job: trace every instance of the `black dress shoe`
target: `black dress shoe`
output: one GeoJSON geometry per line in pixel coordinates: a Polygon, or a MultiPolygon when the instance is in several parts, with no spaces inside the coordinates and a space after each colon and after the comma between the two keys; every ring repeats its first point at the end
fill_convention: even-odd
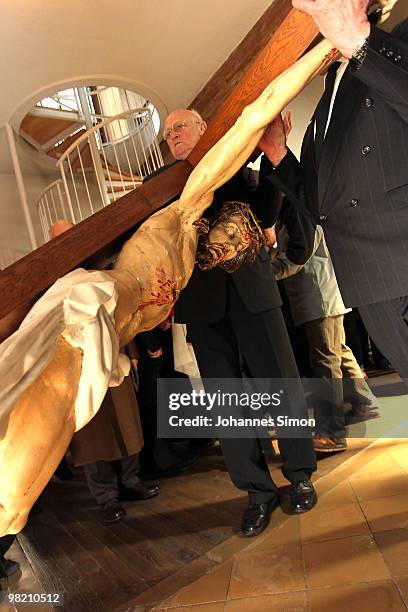
{"type": "Polygon", "coordinates": [[[160,489],[159,485],[151,485],[144,483],[140,483],[139,485],[133,488],[121,487],[119,497],[119,501],[134,501],[145,500],[151,498],[155,496],[159,493],[160,489]]]}
{"type": "Polygon", "coordinates": [[[281,506],[283,511],[287,514],[299,514],[307,512],[315,506],[317,502],[317,494],[310,480],[305,480],[296,483],[292,483],[285,492],[281,500],[281,506]]]}
{"type": "Polygon", "coordinates": [[[107,523],[113,523],[118,521],[122,519],[126,515],[126,511],[119,503],[115,501],[116,502],[109,502],[104,505],[102,509],[103,517],[103,521],[107,523]]]}
{"type": "Polygon", "coordinates": [[[269,523],[272,512],[279,504],[277,496],[268,502],[256,504],[257,503],[250,503],[243,515],[241,523],[241,532],[244,536],[249,537],[257,536],[263,531],[265,530],[269,523]]]}

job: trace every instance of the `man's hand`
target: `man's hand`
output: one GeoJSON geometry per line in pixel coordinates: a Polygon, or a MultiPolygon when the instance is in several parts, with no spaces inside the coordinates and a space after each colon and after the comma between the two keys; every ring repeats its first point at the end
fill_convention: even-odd
{"type": "Polygon", "coordinates": [[[265,241],[268,247],[272,248],[276,242],[277,241],[276,236],[275,228],[273,227],[269,227],[271,228],[267,228],[263,229],[263,233],[265,238],[265,241]]]}
{"type": "Polygon", "coordinates": [[[171,320],[169,319],[167,319],[158,324],[158,328],[163,331],[166,331],[171,328],[171,320]]]}
{"type": "Polygon", "coordinates": [[[323,36],[329,40],[341,53],[345,58],[351,58],[354,52],[359,46],[363,40],[369,36],[370,32],[370,26],[367,17],[367,8],[370,0],[292,0],[293,7],[305,12],[313,18],[323,36]]]}
{"type": "Polygon", "coordinates": [[[156,351],[152,351],[148,349],[147,351],[149,356],[152,358],[158,358],[162,356],[163,354],[162,348],[160,348],[156,351]]]}
{"type": "Polygon", "coordinates": [[[288,111],[283,118],[279,115],[267,126],[258,144],[259,149],[265,153],[265,154],[275,167],[278,166],[287,153],[286,139],[292,128],[291,117],[291,113],[288,111]]]}

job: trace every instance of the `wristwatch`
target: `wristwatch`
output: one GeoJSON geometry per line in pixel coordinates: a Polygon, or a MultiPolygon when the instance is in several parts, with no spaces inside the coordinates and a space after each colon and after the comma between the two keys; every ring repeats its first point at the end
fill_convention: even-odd
{"type": "Polygon", "coordinates": [[[349,62],[351,70],[355,72],[360,69],[363,63],[368,51],[369,45],[369,40],[370,39],[366,38],[361,41],[351,57],[349,62]]]}

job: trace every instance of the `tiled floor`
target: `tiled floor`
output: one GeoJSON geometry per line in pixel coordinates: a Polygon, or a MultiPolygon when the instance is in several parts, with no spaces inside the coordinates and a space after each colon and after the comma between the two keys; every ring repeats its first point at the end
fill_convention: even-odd
{"type": "MultiPolygon", "coordinates": [[[[333,487],[329,485],[336,471],[345,471],[344,463],[316,482],[321,497],[319,503],[311,512],[299,517],[287,517],[277,510],[267,531],[214,569],[188,586],[181,589],[154,609],[158,610],[204,612],[282,612],[369,612],[402,611],[408,608],[408,488],[401,485],[408,476],[408,440],[376,441],[365,451],[360,452],[349,459],[350,474],[333,487]]],[[[359,441],[350,441],[352,446],[359,441]]]]}
{"type": "MultiPolygon", "coordinates": [[[[160,610],[191,612],[355,612],[400,612],[408,609],[408,439],[384,439],[373,440],[367,448],[366,441],[357,439],[350,440],[350,451],[320,462],[316,480],[316,487],[319,493],[319,503],[311,512],[299,517],[286,517],[279,509],[274,512],[270,526],[266,532],[227,558],[204,576],[178,591],[153,609],[160,610]]],[[[402,397],[390,397],[383,400],[383,406],[401,406],[402,397]]]]}

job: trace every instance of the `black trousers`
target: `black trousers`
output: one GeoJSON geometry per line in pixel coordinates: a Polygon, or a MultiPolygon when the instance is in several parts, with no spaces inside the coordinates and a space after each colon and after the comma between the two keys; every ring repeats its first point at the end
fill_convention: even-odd
{"type": "MultiPolygon", "coordinates": [[[[228,290],[228,300],[226,316],[220,321],[215,323],[188,323],[188,339],[192,342],[202,378],[240,378],[242,374],[242,356],[249,374],[253,378],[289,378],[298,380],[294,387],[292,380],[291,389],[292,401],[297,402],[301,412],[306,413],[304,396],[292,350],[280,307],[257,314],[248,312],[230,279],[228,290]]],[[[277,494],[277,488],[271,478],[262,450],[260,440],[256,437],[249,439],[238,439],[222,438],[221,444],[227,468],[233,482],[237,488],[247,491],[251,502],[260,503],[273,499],[277,494]]],[[[283,462],[283,473],[290,482],[297,482],[307,479],[316,468],[316,461],[311,437],[293,439],[285,438],[278,440],[283,462]]]]}
{"type": "Polygon", "coordinates": [[[0,578],[2,578],[6,576],[6,574],[5,570],[3,566],[4,562],[4,556],[7,551],[10,547],[14,540],[16,536],[14,535],[8,535],[0,537],[0,578]]]}
{"type": "Polygon", "coordinates": [[[374,341],[378,348],[388,360],[404,381],[408,386],[408,296],[403,296],[392,300],[360,306],[359,311],[365,326],[370,336],[374,341]]]}
{"type": "Polygon", "coordinates": [[[140,454],[141,469],[147,471],[157,468],[161,470],[171,469],[175,465],[180,462],[180,457],[172,448],[171,440],[157,437],[157,378],[165,378],[180,377],[180,381],[186,384],[186,393],[192,389],[187,376],[174,371],[173,365],[172,342],[172,335],[167,334],[168,341],[162,347],[164,352],[162,357],[151,358],[146,351],[140,358],[138,367],[139,381],[138,399],[144,440],[144,446],[140,454]]]}
{"type": "Polygon", "coordinates": [[[83,468],[89,489],[98,504],[101,505],[118,500],[121,485],[130,489],[135,488],[141,483],[138,475],[139,469],[139,458],[137,454],[113,461],[98,461],[94,463],[84,465],[83,468]]]}

